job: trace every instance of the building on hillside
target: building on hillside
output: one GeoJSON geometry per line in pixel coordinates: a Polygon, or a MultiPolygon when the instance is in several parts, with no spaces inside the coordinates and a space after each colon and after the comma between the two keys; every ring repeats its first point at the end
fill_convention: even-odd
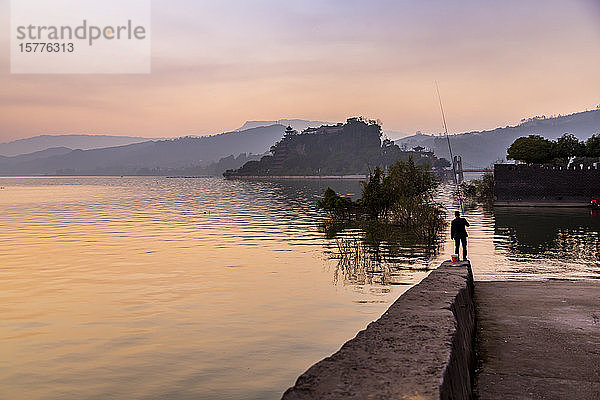
{"type": "Polygon", "coordinates": [[[308,128],[301,133],[303,134],[322,135],[342,132],[344,127],[343,124],[339,123],[336,125],[322,125],[321,127],[317,128],[308,128]]]}

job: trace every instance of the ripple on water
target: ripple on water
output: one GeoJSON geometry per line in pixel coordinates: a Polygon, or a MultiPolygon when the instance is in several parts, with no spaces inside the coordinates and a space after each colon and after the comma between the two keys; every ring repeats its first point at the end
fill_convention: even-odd
{"type": "MultiPolygon", "coordinates": [[[[61,178],[0,178],[1,192],[0,278],[4,287],[0,294],[0,354],[0,385],[3,397],[19,399],[140,398],[216,399],[277,398],[307,366],[337,350],[341,344],[381,314],[395,298],[450,256],[453,244],[444,239],[437,250],[402,238],[382,240],[376,249],[365,244],[363,231],[349,229],[328,240],[318,227],[323,218],[315,208],[315,198],[330,184],[341,193],[361,193],[357,182],[342,181],[328,182],[310,181],[253,182],[198,179],[69,177],[61,178]],[[346,240],[358,254],[341,262],[340,240],[346,240]]],[[[473,206],[464,213],[471,223],[470,254],[477,279],[598,278],[599,221],[584,210],[487,210],[473,206]]],[[[446,187],[438,195],[450,212],[456,207],[446,187]]]]}

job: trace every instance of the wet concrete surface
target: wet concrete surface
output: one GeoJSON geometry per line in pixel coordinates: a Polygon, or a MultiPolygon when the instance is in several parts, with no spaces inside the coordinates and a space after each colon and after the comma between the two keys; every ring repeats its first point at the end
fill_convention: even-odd
{"type": "Polygon", "coordinates": [[[417,285],[410,289],[397,300],[380,319],[372,323],[333,355],[317,363],[299,377],[294,387],[287,390],[282,399],[286,400],[309,399],[466,399],[471,397],[472,370],[474,363],[473,344],[475,332],[475,319],[473,299],[473,281],[469,262],[451,264],[447,261],[417,285]]]}
{"type": "Polygon", "coordinates": [[[475,282],[475,297],[477,321],[477,351],[478,363],[475,386],[475,397],[482,400],[493,399],[513,400],[522,399],[600,399],[600,282],[580,281],[549,281],[537,282],[507,281],[503,282],[475,282]]]}

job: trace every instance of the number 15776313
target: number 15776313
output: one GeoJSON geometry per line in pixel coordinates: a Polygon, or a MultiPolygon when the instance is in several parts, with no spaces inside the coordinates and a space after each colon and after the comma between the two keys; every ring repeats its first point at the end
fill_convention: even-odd
{"type": "Polygon", "coordinates": [[[51,53],[71,53],[75,51],[74,43],[60,43],[38,42],[19,43],[20,52],[25,53],[38,53],[42,52],[51,53]]]}

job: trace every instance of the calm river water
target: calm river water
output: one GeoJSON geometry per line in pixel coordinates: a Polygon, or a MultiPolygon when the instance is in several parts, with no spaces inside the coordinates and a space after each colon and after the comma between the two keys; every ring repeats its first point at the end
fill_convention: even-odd
{"type": "MultiPolygon", "coordinates": [[[[277,399],[309,365],[332,353],[383,312],[401,294],[452,253],[450,241],[442,242],[438,252],[401,236],[393,243],[362,244],[363,233],[355,231],[326,235],[318,225],[323,219],[315,209],[316,196],[329,184],[343,194],[359,194],[359,183],[306,181],[252,182],[199,179],[71,177],[67,178],[0,178],[0,283],[0,399],[277,399]],[[363,260],[375,246],[381,262],[363,260]],[[354,256],[340,257],[340,252],[350,252],[354,256]]],[[[599,279],[600,218],[587,210],[499,209],[488,211],[474,206],[464,213],[471,223],[470,256],[477,279],[599,279]]],[[[447,189],[438,197],[454,210],[447,189]]]]}

